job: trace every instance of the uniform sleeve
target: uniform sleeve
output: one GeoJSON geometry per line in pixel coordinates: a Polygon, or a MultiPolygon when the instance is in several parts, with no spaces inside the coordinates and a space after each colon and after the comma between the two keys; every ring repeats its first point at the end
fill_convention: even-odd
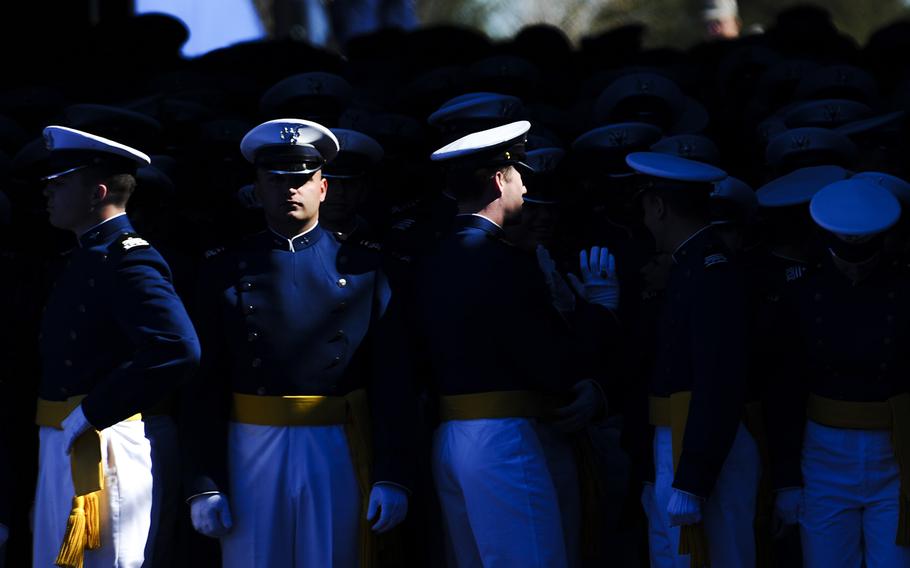
{"type": "Polygon", "coordinates": [[[746,345],[747,329],[745,292],[740,275],[732,265],[723,263],[706,268],[701,282],[695,284],[695,291],[690,311],[690,346],[693,386],[688,418],[683,440],[683,446],[673,485],[677,489],[705,498],[709,496],[733,442],[742,418],[746,395],[747,373],[746,345]]]}
{"type": "Polygon", "coordinates": [[[494,291],[512,305],[505,305],[500,312],[518,320],[502,323],[509,332],[501,337],[513,359],[512,364],[522,376],[527,377],[543,392],[556,393],[565,392],[582,377],[580,369],[583,358],[573,341],[573,326],[566,323],[551,304],[549,292],[536,262],[513,250],[509,259],[512,264],[503,268],[501,278],[502,288],[494,291]]]}
{"type": "Polygon", "coordinates": [[[377,275],[373,312],[370,331],[372,370],[369,392],[373,446],[374,450],[373,477],[374,482],[390,482],[413,489],[416,472],[416,451],[417,401],[410,345],[403,326],[404,317],[400,297],[392,293],[386,276],[380,271],[377,275]]]}
{"type": "Polygon", "coordinates": [[[180,424],[183,437],[182,445],[185,493],[187,498],[207,492],[228,492],[227,445],[230,402],[230,366],[231,356],[226,346],[221,306],[223,274],[221,259],[216,257],[203,266],[198,280],[194,316],[202,348],[201,366],[195,378],[184,385],[181,393],[180,424]]]}
{"type": "Polygon", "coordinates": [[[766,391],[762,401],[768,441],[772,489],[779,489],[802,486],[801,459],[806,403],[808,392],[805,381],[806,363],[804,344],[799,336],[796,299],[797,284],[786,287],[781,293],[780,302],[770,315],[774,337],[770,338],[773,342],[773,360],[768,362],[769,373],[766,391]]]}
{"type": "Polygon", "coordinates": [[[106,428],[144,409],[152,406],[170,394],[197,369],[200,357],[200,344],[193,326],[169,279],[169,270],[161,257],[151,249],[142,249],[125,253],[110,260],[117,264],[108,283],[112,316],[119,330],[135,349],[127,364],[122,365],[100,380],[83,401],[82,406],[86,417],[96,429],[106,428]]]}

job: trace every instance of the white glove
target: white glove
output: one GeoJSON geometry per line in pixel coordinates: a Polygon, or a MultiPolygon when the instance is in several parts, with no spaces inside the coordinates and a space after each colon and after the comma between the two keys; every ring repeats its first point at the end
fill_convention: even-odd
{"type": "Polygon", "coordinates": [[[792,525],[798,523],[803,495],[803,489],[798,488],[789,488],[781,490],[776,493],[774,504],[774,513],[776,518],[784,525],[792,525]]]}
{"type": "Polygon", "coordinates": [[[589,303],[597,304],[615,311],[619,305],[620,288],[615,265],[615,258],[606,247],[592,247],[590,254],[582,249],[579,256],[581,280],[569,273],[569,279],[576,292],[589,303]]]}
{"type": "Polygon", "coordinates": [[[91,425],[86,418],[83,412],[81,403],[63,420],[61,424],[64,435],[64,448],[66,453],[69,454],[76,439],[89,429],[91,425]]]}
{"type": "Polygon", "coordinates": [[[575,308],[575,297],[566,281],[559,272],[548,250],[542,245],[538,245],[536,249],[536,253],[538,264],[544,276],[545,282],[550,291],[551,301],[554,307],[559,311],[564,313],[573,311],[575,308]]]}
{"type": "Polygon", "coordinates": [[[555,409],[554,414],[558,417],[553,425],[558,429],[564,432],[576,432],[582,430],[606,405],[602,391],[593,380],[584,380],[574,384],[571,390],[576,396],[569,405],[555,409]]]}
{"type": "Polygon", "coordinates": [[[692,525],[702,521],[702,499],[694,495],[681,491],[677,489],[673,489],[667,508],[667,512],[670,520],[670,526],[692,525]]]}
{"type": "Polygon", "coordinates": [[[404,520],[408,511],[408,495],[405,490],[395,485],[386,483],[378,483],[373,486],[370,494],[367,515],[367,520],[373,521],[378,515],[378,519],[372,524],[372,530],[378,534],[382,534],[392,529],[404,520]]]}
{"type": "Polygon", "coordinates": [[[9,531],[6,525],[0,523],[0,547],[4,546],[8,539],[9,531]]]}
{"type": "Polygon", "coordinates": [[[218,538],[228,533],[233,525],[228,499],[224,494],[216,493],[214,494],[204,494],[193,497],[190,503],[191,520],[194,528],[199,533],[212,538],[218,538]]]}

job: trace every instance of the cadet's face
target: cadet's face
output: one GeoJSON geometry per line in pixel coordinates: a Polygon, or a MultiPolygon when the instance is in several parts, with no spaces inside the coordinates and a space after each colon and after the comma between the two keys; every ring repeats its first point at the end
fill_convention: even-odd
{"type": "Polygon", "coordinates": [[[663,200],[652,193],[646,192],[639,198],[641,203],[643,215],[642,218],[643,223],[654,238],[659,248],[661,240],[663,224],[662,221],[664,209],[663,200]]]}
{"type": "Polygon", "coordinates": [[[331,219],[339,221],[349,219],[357,213],[357,209],[363,202],[367,192],[366,182],[362,179],[332,179],[331,189],[327,193],[324,201],[320,207],[320,214],[327,220],[331,219]]]}
{"type": "Polygon", "coordinates": [[[47,181],[43,192],[47,199],[47,209],[51,226],[66,230],[75,230],[85,224],[93,209],[93,193],[92,188],[86,187],[82,174],[75,172],[47,181]]]}
{"type": "Polygon", "coordinates": [[[310,176],[274,174],[258,169],[255,191],[269,222],[283,226],[287,224],[298,225],[305,225],[317,219],[320,204],[325,198],[328,184],[319,170],[310,176]]]}
{"type": "Polygon", "coordinates": [[[502,188],[502,194],[501,198],[503,206],[504,216],[506,222],[519,222],[523,203],[523,196],[527,191],[522,179],[521,174],[516,168],[512,167],[504,173],[496,173],[501,180],[502,188]]]}

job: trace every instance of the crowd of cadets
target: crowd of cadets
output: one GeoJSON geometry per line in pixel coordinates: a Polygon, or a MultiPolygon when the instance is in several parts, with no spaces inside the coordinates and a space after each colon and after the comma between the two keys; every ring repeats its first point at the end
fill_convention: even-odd
{"type": "MultiPolygon", "coordinates": [[[[73,234],[49,226],[40,178],[47,148],[41,131],[50,123],[89,132],[150,154],[127,208],[132,226],[169,264],[175,287],[203,340],[203,369],[207,334],[243,332],[243,342],[226,339],[223,363],[268,368],[280,349],[255,351],[251,329],[212,330],[212,298],[196,294],[200,280],[237,278],[237,293],[267,303],[233,266],[213,271],[202,266],[242,257],[266,228],[254,154],[241,153],[241,140],[262,122],[293,117],[329,127],[340,148],[322,170],[328,185],[318,224],[354,265],[376,256],[405,322],[383,348],[406,354],[414,392],[374,395],[395,405],[413,396],[413,407],[389,417],[387,480],[408,489],[409,511],[386,565],[519,566],[480,549],[474,558],[443,543],[458,540],[435,461],[431,444],[450,395],[516,389],[496,371],[494,342],[501,341],[527,375],[544,377],[568,369],[594,381],[606,404],[584,426],[593,442],[601,491],[595,508],[601,551],[567,533],[561,560],[539,565],[694,565],[711,558],[719,566],[842,566],[910,566],[903,422],[901,395],[908,392],[908,239],[900,207],[910,202],[907,166],[910,120],[910,23],[897,23],[877,31],[863,47],[837,31],[824,11],[802,6],[785,11],[764,33],[677,50],[643,48],[644,29],[632,25],[584,39],[577,48],[555,27],[532,26],[499,43],[467,29],[435,27],[406,32],[390,30],[352,39],[341,55],[287,40],[241,44],[186,61],[177,55],[187,33],[178,22],[159,16],[140,16],[117,33],[159,38],[133,69],[100,41],[81,42],[90,65],[19,76],[0,91],[0,237],[3,373],[0,379],[4,446],[0,522],[8,528],[7,566],[25,566],[31,553],[29,514],[35,491],[37,452],[34,406],[44,365],[37,349],[42,310],[75,244],[73,234]],[[495,133],[467,150],[525,141],[523,160],[508,158],[497,165],[519,165],[526,191],[519,217],[499,228],[459,221],[472,197],[453,188],[446,148],[481,131],[495,133]],[[510,250],[481,252],[488,271],[479,275],[461,248],[483,232],[510,250]],[[574,345],[567,347],[534,326],[553,315],[572,328],[574,345]],[[505,303],[476,303],[481,281],[505,303]],[[607,308],[592,319],[582,323],[588,306],[607,308]],[[531,305],[544,289],[549,306],[531,305]],[[399,472],[404,461],[413,462],[413,474],[399,472]]],[[[188,508],[173,490],[174,515],[156,530],[174,533],[162,566],[218,565],[217,546],[192,532],[188,508]]],[[[169,408],[180,427],[194,428],[216,413],[217,395],[189,380],[169,408]]],[[[219,481],[187,473],[184,497],[217,494],[219,481]]],[[[202,454],[214,451],[179,430],[176,438],[202,454]]],[[[489,525],[474,532],[494,532],[500,513],[490,504],[489,525]]],[[[305,324],[285,317],[282,323],[310,333],[305,324]]],[[[321,315],[330,327],[338,308],[321,315]]],[[[288,339],[283,348],[309,350],[288,339]]]]}

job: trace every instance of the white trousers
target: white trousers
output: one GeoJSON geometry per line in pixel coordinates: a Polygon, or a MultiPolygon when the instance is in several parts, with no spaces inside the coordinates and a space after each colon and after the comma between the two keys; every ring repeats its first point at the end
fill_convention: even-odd
{"type": "Polygon", "coordinates": [[[458,568],[566,568],[567,561],[558,495],[547,463],[547,459],[533,422],[522,418],[455,420],[443,422],[435,432],[432,455],[433,473],[443,515],[449,564],[458,568]]]}
{"type": "Polygon", "coordinates": [[[800,519],[804,564],[805,568],[887,568],[910,567],[910,547],[899,547],[895,543],[899,512],[899,472],[888,431],[851,430],[827,427],[808,420],[805,432],[802,459],[804,490],[800,519]]]}
{"type": "MultiPolygon", "coordinates": [[[[760,457],[754,440],[742,423],[711,494],[702,507],[703,521],[707,535],[711,565],[726,568],[752,568],[755,564],[754,518],[757,488],[760,474],[760,457]]],[[[653,448],[656,474],[654,487],[647,486],[643,494],[643,505],[649,521],[649,542],[651,566],[657,568],[689,568],[689,555],[678,555],[680,532],[679,527],[670,527],[667,511],[674,478],[671,430],[667,427],[656,427],[653,448]]]]}
{"type": "Polygon", "coordinates": [[[550,425],[537,423],[535,429],[546,457],[547,465],[557,494],[566,552],[567,564],[570,568],[574,568],[580,565],[581,509],[581,496],[576,458],[569,435],[559,431],[550,425]]]}
{"type": "Polygon", "coordinates": [[[343,426],[306,426],[278,427],[231,423],[229,434],[230,504],[232,509],[234,525],[230,533],[221,539],[223,566],[227,568],[357,568],[359,560],[359,528],[361,505],[360,494],[343,426]]]}
{"type": "MultiPolygon", "coordinates": [[[[137,568],[143,565],[152,522],[153,508],[153,483],[151,449],[145,434],[145,424],[141,421],[120,422],[101,431],[102,466],[104,477],[104,488],[101,495],[101,549],[85,552],[85,568],[137,568]]],[[[65,531],[74,493],[69,456],[64,451],[63,431],[48,427],[40,427],[39,472],[36,492],[33,549],[33,567],[38,568],[53,568],[65,531]]]]}

